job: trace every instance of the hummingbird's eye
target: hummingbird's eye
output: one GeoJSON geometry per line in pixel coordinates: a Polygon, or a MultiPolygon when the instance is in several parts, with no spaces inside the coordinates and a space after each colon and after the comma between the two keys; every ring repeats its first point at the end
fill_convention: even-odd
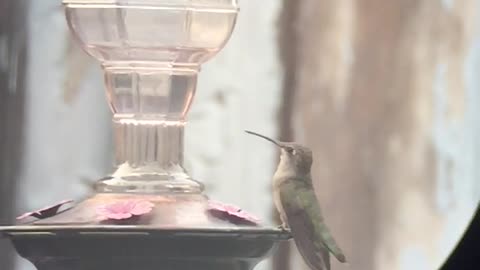
{"type": "Polygon", "coordinates": [[[285,150],[289,153],[291,154],[295,154],[295,150],[293,148],[289,147],[288,146],[285,150]]]}

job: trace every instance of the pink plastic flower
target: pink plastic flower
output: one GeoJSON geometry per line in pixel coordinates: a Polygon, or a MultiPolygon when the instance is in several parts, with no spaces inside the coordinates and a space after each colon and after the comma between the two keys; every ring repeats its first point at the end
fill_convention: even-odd
{"type": "Polygon", "coordinates": [[[98,207],[96,212],[100,220],[124,220],[129,219],[135,216],[141,216],[150,213],[155,206],[152,202],[143,200],[122,200],[111,203],[103,205],[98,207]]]}
{"type": "Polygon", "coordinates": [[[258,225],[260,221],[258,218],[250,214],[235,206],[226,204],[219,202],[213,201],[209,201],[208,207],[208,211],[214,216],[221,219],[225,219],[235,224],[258,225]]]}
{"type": "Polygon", "coordinates": [[[61,207],[67,204],[75,202],[72,200],[65,200],[56,204],[37,210],[32,212],[28,212],[16,218],[17,220],[21,220],[30,217],[34,217],[38,219],[43,219],[51,217],[56,215],[61,207]]]}

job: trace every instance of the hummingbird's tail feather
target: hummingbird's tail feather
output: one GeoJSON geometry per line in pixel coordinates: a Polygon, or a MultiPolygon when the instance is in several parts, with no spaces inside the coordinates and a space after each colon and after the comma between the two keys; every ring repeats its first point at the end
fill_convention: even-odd
{"type": "MultiPolygon", "coordinates": [[[[318,224],[321,237],[321,238],[326,246],[339,262],[343,263],[347,263],[346,257],[336,242],[326,224],[323,220],[323,218],[321,218],[321,220],[318,224]]],[[[317,211],[320,212],[320,209],[317,211]]]]}

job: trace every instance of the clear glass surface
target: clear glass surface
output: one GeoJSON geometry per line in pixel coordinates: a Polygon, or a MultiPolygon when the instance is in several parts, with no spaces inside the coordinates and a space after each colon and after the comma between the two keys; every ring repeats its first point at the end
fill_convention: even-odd
{"type": "Polygon", "coordinates": [[[121,6],[115,4],[111,5],[74,5],[67,8],[67,17],[72,30],[87,52],[104,63],[110,65],[115,65],[115,62],[129,61],[140,62],[162,62],[179,65],[198,65],[213,57],[223,47],[230,36],[235,24],[237,11],[233,6],[229,8],[170,6],[121,6]]]}
{"type": "Polygon", "coordinates": [[[97,184],[98,191],[107,192],[153,193],[174,192],[201,192],[202,185],[190,179],[183,166],[183,138],[185,121],[196,91],[197,77],[201,64],[215,56],[226,44],[234,28],[238,10],[237,1],[229,0],[89,0],[65,0],[66,17],[71,31],[83,49],[101,63],[104,72],[106,91],[114,119],[117,165],[117,171],[97,184]]]}

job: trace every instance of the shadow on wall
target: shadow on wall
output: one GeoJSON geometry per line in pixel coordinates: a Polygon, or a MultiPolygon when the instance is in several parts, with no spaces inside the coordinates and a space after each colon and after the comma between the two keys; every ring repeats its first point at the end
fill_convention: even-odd
{"type": "MultiPolygon", "coordinates": [[[[26,17],[25,1],[21,0],[9,0],[5,1],[0,1],[0,127],[0,171],[0,224],[11,224],[13,219],[14,211],[14,195],[17,188],[23,142],[24,126],[25,94],[26,43],[27,33],[26,21],[22,19],[26,17]]],[[[13,265],[12,257],[13,251],[9,242],[0,238],[0,261],[5,269],[12,269],[13,265]]]]}

